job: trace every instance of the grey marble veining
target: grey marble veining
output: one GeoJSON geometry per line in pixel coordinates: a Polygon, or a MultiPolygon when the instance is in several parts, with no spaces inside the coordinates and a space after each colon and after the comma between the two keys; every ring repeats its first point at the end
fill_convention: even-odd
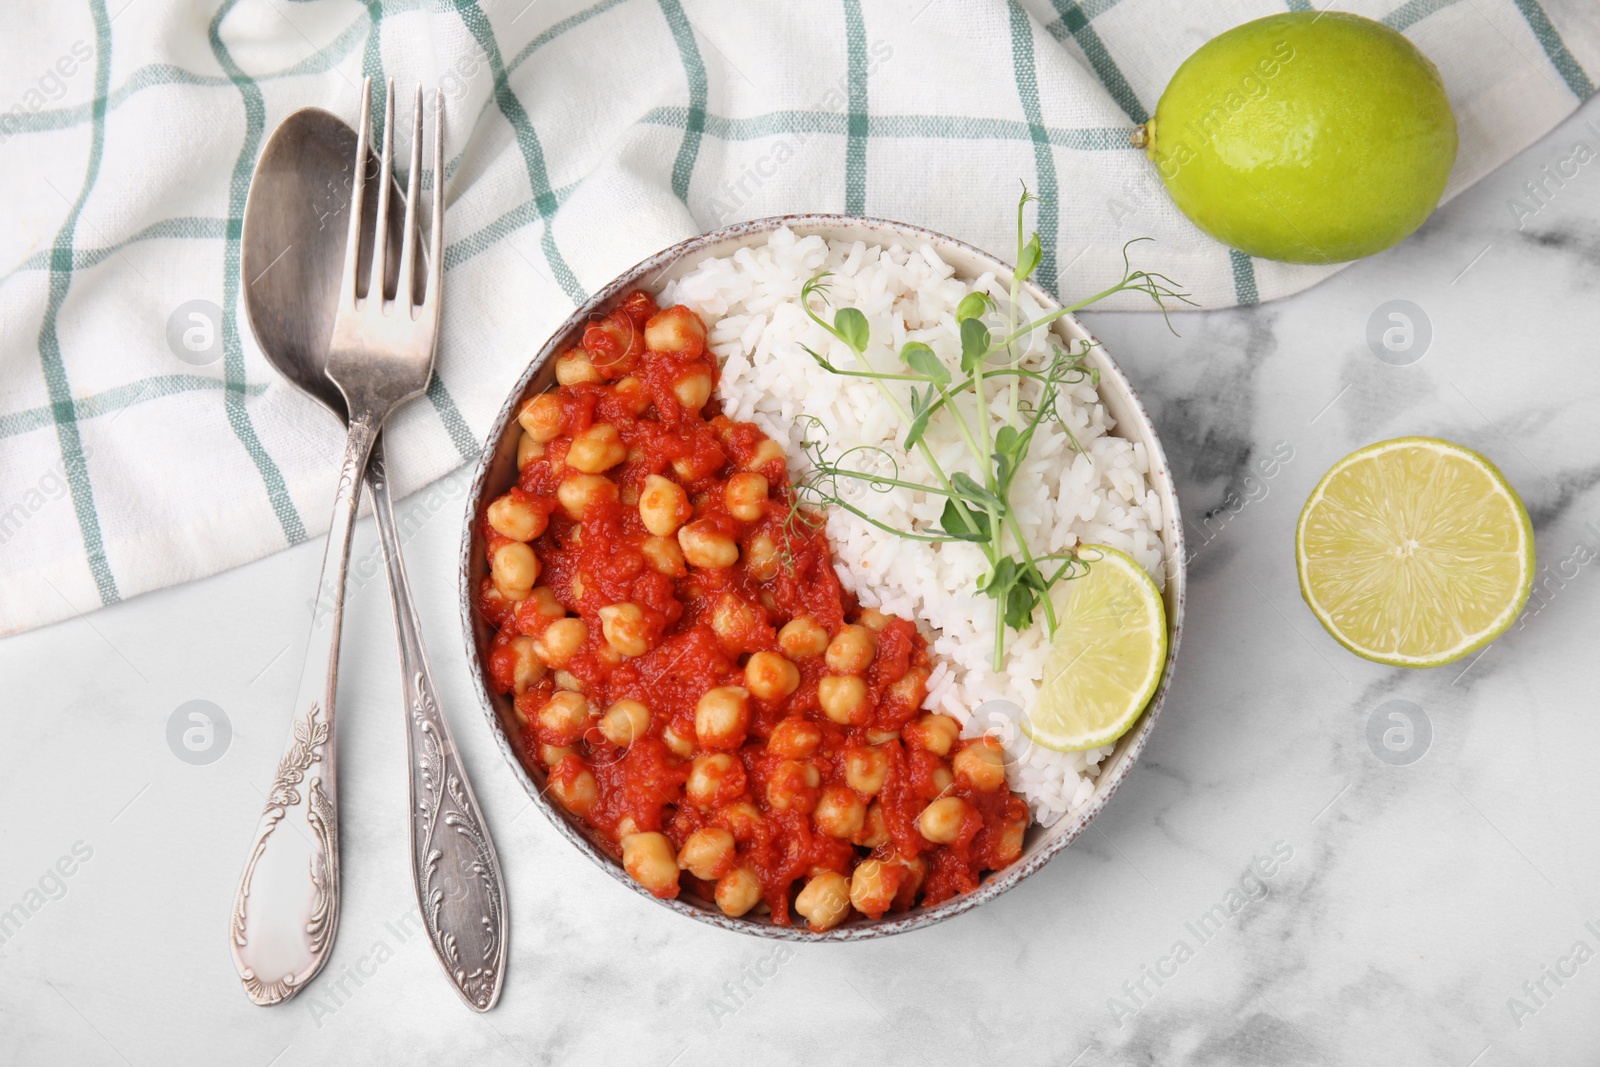
{"type": "Polygon", "coordinates": [[[256,1009],[239,992],[224,945],[229,897],[291,697],[320,547],[313,545],[0,643],[6,742],[0,749],[0,1062],[9,1063],[708,1063],[1401,1064],[1492,1067],[1594,1064],[1600,1044],[1600,724],[1594,686],[1600,614],[1600,360],[1600,172],[1589,166],[1534,208],[1523,186],[1593,133],[1597,103],[1442,211],[1412,240],[1280,304],[1175,316],[1176,338],[1156,316],[1092,315],[1087,319],[1147,399],[1178,473],[1195,553],[1184,648],[1166,712],[1141,765],[1084,839],[1010,894],[948,924],[882,942],[808,948],[747,940],[653,909],[591,867],[534,814],[482,728],[456,647],[453,560],[466,479],[460,473],[400,506],[418,525],[407,551],[437,675],[504,859],[512,907],[511,965],[502,1007],[482,1018],[469,1014],[443,981],[415,918],[405,858],[403,728],[390,622],[370,523],[359,529],[341,684],[346,906],[334,958],[316,985],[282,1009],[256,1009]],[[1542,572],[1536,599],[1521,623],[1474,662],[1423,673],[1387,669],[1350,657],[1322,631],[1298,597],[1291,537],[1300,504],[1327,466],[1357,446],[1407,433],[1440,434],[1487,453],[1517,486],[1534,514],[1542,572]],[[1395,299],[1420,307],[1432,334],[1424,356],[1403,366],[1378,359],[1366,339],[1375,309],[1395,299]],[[189,700],[212,701],[232,725],[225,753],[211,764],[184,762],[168,742],[169,719],[189,700]]]}

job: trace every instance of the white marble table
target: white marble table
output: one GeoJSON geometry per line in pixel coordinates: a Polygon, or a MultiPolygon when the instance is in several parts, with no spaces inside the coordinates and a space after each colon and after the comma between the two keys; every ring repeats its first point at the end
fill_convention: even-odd
{"type": "Polygon", "coordinates": [[[1141,765],[1085,838],[1008,896],[940,927],[874,944],[780,948],[673,917],[615,884],[557,837],[500,762],[469,688],[456,618],[453,568],[466,481],[461,474],[401,505],[420,524],[407,549],[436,673],[500,846],[512,899],[512,961],[502,1006],[484,1018],[467,1012],[444,981],[416,921],[406,862],[404,750],[391,622],[370,522],[359,529],[340,696],[345,910],[334,959],[314,987],[284,1008],[261,1010],[241,995],[224,943],[229,902],[284,732],[321,546],[308,544],[229,573],[0,642],[0,807],[0,1064],[361,1063],[991,1063],[1584,1065],[1600,1056],[1600,723],[1593,686],[1600,615],[1600,392],[1600,170],[1584,168],[1519,227],[1509,200],[1580,139],[1594,145],[1594,102],[1557,132],[1444,209],[1415,238],[1293,299],[1259,308],[1181,315],[1174,339],[1155,316],[1094,315],[1090,322],[1148,399],[1179,476],[1195,550],[1187,630],[1168,708],[1141,765]],[[1308,613],[1297,592],[1291,534],[1298,509],[1321,472],[1355,446],[1411,432],[1446,436],[1489,454],[1525,496],[1537,528],[1542,588],[1526,619],[1469,666],[1410,673],[1365,663],[1341,650],[1308,613]],[[1401,367],[1375,357],[1368,321],[1389,300],[1412,301],[1432,325],[1425,356],[1401,367]],[[167,741],[168,719],[192,699],[221,707],[233,734],[209,765],[180,761],[167,741]],[[1259,460],[1290,457],[1264,479],[1259,460]]]}

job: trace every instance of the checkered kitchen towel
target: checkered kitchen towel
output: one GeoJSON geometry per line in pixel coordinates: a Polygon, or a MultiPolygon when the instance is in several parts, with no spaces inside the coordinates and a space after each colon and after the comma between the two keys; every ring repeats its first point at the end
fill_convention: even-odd
{"type": "MultiPolygon", "coordinates": [[[[397,488],[412,491],[472,457],[507,388],[551,327],[622,268],[679,239],[735,220],[807,209],[862,213],[924,224],[1009,255],[1019,178],[1041,195],[1042,284],[1067,295],[1097,291],[1119,275],[1123,242],[1149,234],[1139,262],[1178,278],[1207,307],[1252,303],[1305,288],[1327,272],[1255,261],[1214,244],[1176,213],[1130,138],[1180,61],[1225,28],[1306,0],[519,0],[5,0],[0,26],[0,428],[0,633],[26,629],[259,557],[324,531],[341,437],[331,417],[274,376],[240,319],[239,217],[262,140],[290,110],[316,104],[354,118],[362,75],[441,86],[448,99],[448,300],[437,376],[427,396],[400,413],[387,436],[397,488]]],[[[1569,114],[1600,75],[1600,7],[1591,0],[1344,0],[1347,7],[1402,29],[1441,66],[1463,133],[1452,191],[1470,184],[1569,114]]]]}

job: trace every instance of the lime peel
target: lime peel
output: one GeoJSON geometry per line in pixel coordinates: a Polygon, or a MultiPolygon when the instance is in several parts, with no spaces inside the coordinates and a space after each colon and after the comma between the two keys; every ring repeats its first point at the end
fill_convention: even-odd
{"type": "Polygon", "coordinates": [[[1037,745],[1060,752],[1083,751],[1111,743],[1128,731],[1139,718],[1160,684],[1167,656],[1168,636],[1164,600],[1150,576],[1134,559],[1114,548],[1087,544],[1079,549],[1079,557],[1089,564],[1088,574],[1063,584],[1057,631],[1046,659],[1037,706],[1021,725],[1024,733],[1037,745]]]}

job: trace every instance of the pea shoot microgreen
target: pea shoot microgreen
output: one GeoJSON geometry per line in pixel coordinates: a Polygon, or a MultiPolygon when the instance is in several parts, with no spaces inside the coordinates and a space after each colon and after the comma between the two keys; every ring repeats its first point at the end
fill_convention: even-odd
{"type": "MultiPolygon", "coordinates": [[[[1021,288],[1044,259],[1037,233],[1026,234],[1025,208],[1034,197],[1024,188],[1017,210],[1017,266],[1004,309],[987,292],[971,291],[958,304],[960,355],[954,369],[926,343],[909,340],[899,352],[900,369],[880,372],[867,358],[871,327],[865,314],[851,306],[835,309],[830,323],[816,309],[829,307],[829,273],[818,274],[801,286],[801,305],[810,319],[854,353],[856,367],[843,367],[808,346],[801,346],[818,365],[833,374],[872,382],[905,430],[899,448],[920,457],[934,484],[910,480],[889,448],[854,446],[836,457],[829,456],[828,428],[814,416],[801,416],[806,432],[802,443],[810,468],[795,486],[798,502],[819,509],[838,507],[890,535],[926,543],[969,542],[980,548],[988,565],[976,588],[995,601],[994,668],[1002,669],[1006,630],[1026,630],[1042,605],[1047,632],[1053,637],[1057,621],[1049,592],[1059,582],[1087,574],[1088,564],[1071,551],[1037,555],[1029,546],[1011,504],[1037,429],[1048,421],[1062,428],[1075,451],[1083,452],[1058,404],[1062,389],[1086,381],[1098,386],[1098,370],[1088,363],[1090,340],[1064,347],[1049,335],[1047,355],[1033,355],[1026,339],[1055,320],[1122,291],[1146,292],[1165,315],[1167,298],[1192,304],[1167,276],[1133,268],[1124,246],[1124,275],[1118,283],[1091,297],[1019,324],[1021,288]],[[862,489],[884,493],[900,486],[945,498],[938,524],[904,530],[879,520],[862,506],[862,489]],[[956,431],[972,461],[968,470],[946,470],[925,440],[935,418],[956,431]]],[[[796,506],[789,522],[821,523],[821,514],[796,506]]]]}

